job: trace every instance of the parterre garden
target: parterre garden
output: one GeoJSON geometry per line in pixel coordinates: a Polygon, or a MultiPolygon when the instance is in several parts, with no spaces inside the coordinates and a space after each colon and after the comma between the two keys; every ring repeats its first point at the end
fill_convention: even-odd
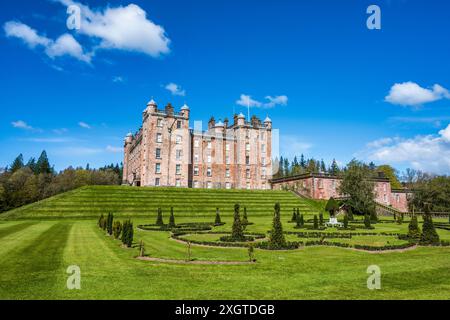
{"type": "MultiPolygon", "coordinates": [[[[448,218],[434,218],[432,223],[440,240],[432,246],[421,244],[420,237],[408,238],[411,217],[379,217],[378,222],[368,225],[364,217],[355,216],[341,228],[324,227],[329,217],[325,210],[325,203],[299,198],[289,192],[277,191],[257,191],[170,189],[113,187],[86,187],[2,214],[0,224],[0,299],[242,299],[450,299],[450,227],[448,218]],[[382,272],[382,290],[367,290],[368,265],[379,265],[382,272]],[[68,290],[66,268],[71,265],[78,265],[81,271],[81,290],[68,290]]],[[[423,222],[420,216],[418,222],[419,232],[423,233],[423,222]]],[[[344,222],[344,217],[338,216],[339,221],[344,222]]]]}

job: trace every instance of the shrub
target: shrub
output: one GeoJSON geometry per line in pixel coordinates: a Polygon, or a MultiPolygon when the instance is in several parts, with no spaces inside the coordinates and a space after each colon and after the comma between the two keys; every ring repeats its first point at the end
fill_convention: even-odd
{"type": "Polygon", "coordinates": [[[401,225],[399,224],[402,224],[403,220],[403,219],[401,215],[398,215],[397,218],[397,222],[396,220],[397,224],[401,225]]]}
{"type": "Polygon", "coordinates": [[[280,249],[285,247],[286,245],[286,241],[283,232],[281,220],[280,215],[280,204],[276,203],[274,207],[274,214],[272,228],[269,239],[269,247],[275,249],[280,249]]]}
{"type": "Polygon", "coordinates": [[[319,225],[322,226],[323,226],[324,222],[323,215],[323,213],[319,213],[319,225]]]}
{"type": "Polygon", "coordinates": [[[348,218],[349,221],[353,221],[354,220],[352,207],[349,207],[348,210],[348,214],[347,212],[348,218]]]}
{"type": "Polygon", "coordinates": [[[408,227],[408,238],[412,240],[419,240],[420,238],[421,232],[418,223],[417,218],[418,217],[414,215],[411,219],[411,220],[408,227]]]}
{"type": "Polygon", "coordinates": [[[319,227],[317,215],[314,215],[313,225],[313,229],[319,229],[319,227]]]}
{"type": "Polygon", "coordinates": [[[334,216],[335,214],[339,209],[339,205],[337,201],[332,197],[331,196],[327,203],[325,207],[325,209],[328,213],[329,211],[330,216],[334,216]]]}
{"type": "Polygon", "coordinates": [[[220,225],[222,224],[220,215],[219,208],[216,208],[215,224],[216,225],[220,225]]]}
{"type": "Polygon", "coordinates": [[[240,218],[240,214],[239,212],[240,208],[239,204],[235,204],[234,209],[234,219],[232,227],[232,238],[236,240],[235,241],[243,240],[245,239],[244,237],[243,230],[240,218]]]}
{"type": "Polygon", "coordinates": [[[433,223],[431,215],[429,211],[429,205],[425,205],[424,210],[422,231],[420,239],[420,244],[431,245],[435,245],[439,243],[440,241],[439,236],[436,231],[433,223]]]}
{"type": "Polygon", "coordinates": [[[244,227],[249,224],[247,215],[247,211],[246,207],[244,207],[243,218],[241,222],[241,223],[244,227]]]}
{"type": "Polygon", "coordinates": [[[291,220],[291,222],[296,222],[297,220],[297,215],[296,210],[297,209],[293,208],[293,212],[291,220]]]}
{"type": "Polygon", "coordinates": [[[109,212],[107,220],[107,224],[106,229],[107,227],[107,233],[110,235],[112,235],[113,229],[113,215],[114,214],[110,213],[109,212]]]}
{"type": "Polygon", "coordinates": [[[133,242],[133,236],[134,234],[133,225],[131,221],[132,220],[127,220],[123,222],[122,241],[122,243],[128,247],[131,247],[133,242]]]}
{"type": "Polygon", "coordinates": [[[248,247],[248,252],[249,260],[250,262],[254,262],[257,260],[254,257],[254,248],[253,244],[250,244],[248,247]]]}
{"type": "Polygon", "coordinates": [[[175,221],[173,209],[173,207],[171,207],[170,212],[169,224],[168,227],[170,228],[174,228],[176,226],[175,221]]]}
{"type": "Polygon", "coordinates": [[[344,215],[343,224],[344,228],[347,229],[348,227],[349,217],[348,219],[348,214],[346,214],[344,215]]]}
{"type": "Polygon", "coordinates": [[[164,224],[162,215],[162,211],[161,208],[158,208],[157,215],[156,225],[163,226],[164,224]]]}
{"type": "Polygon", "coordinates": [[[372,223],[376,223],[378,221],[377,212],[376,214],[376,209],[374,208],[373,207],[370,211],[370,220],[372,223]]]}
{"type": "Polygon", "coordinates": [[[120,221],[115,221],[113,227],[113,235],[115,239],[117,239],[119,238],[122,231],[122,223],[121,225],[120,221]]]}
{"type": "Polygon", "coordinates": [[[304,219],[303,214],[299,214],[299,212],[296,216],[296,227],[299,228],[303,227],[304,225],[304,219]]]}
{"type": "Polygon", "coordinates": [[[367,213],[364,217],[364,225],[366,229],[370,229],[371,227],[371,222],[370,217],[367,213]]]}

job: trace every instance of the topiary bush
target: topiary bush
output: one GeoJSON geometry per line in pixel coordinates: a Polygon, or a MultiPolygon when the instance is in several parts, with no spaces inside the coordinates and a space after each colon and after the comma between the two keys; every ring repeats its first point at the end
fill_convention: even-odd
{"type": "Polygon", "coordinates": [[[164,224],[162,215],[162,211],[161,208],[158,208],[157,213],[156,225],[163,226],[164,224]]]}
{"type": "Polygon", "coordinates": [[[240,205],[239,204],[235,204],[234,209],[234,216],[232,228],[232,238],[236,241],[245,241],[245,236],[244,238],[243,230],[240,218],[240,212],[239,214],[240,209],[240,205]]]}
{"type": "Polygon", "coordinates": [[[283,231],[280,215],[280,204],[276,203],[274,207],[274,214],[272,226],[272,229],[270,233],[269,242],[269,247],[273,249],[281,249],[285,247],[286,245],[286,241],[284,236],[283,231]]]}
{"type": "Polygon", "coordinates": [[[170,215],[168,227],[171,228],[172,228],[176,227],[174,215],[173,208],[172,206],[170,209],[170,215]]]}

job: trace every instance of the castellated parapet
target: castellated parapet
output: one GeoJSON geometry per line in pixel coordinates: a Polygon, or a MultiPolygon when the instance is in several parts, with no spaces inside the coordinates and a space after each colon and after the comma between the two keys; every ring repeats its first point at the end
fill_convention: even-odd
{"type": "Polygon", "coordinates": [[[207,131],[197,128],[191,129],[189,125],[190,115],[190,108],[186,105],[182,106],[178,113],[170,103],[162,110],[158,109],[156,102],[151,99],[143,113],[142,127],[134,135],[130,133],[126,136],[124,146],[124,184],[138,186],[163,186],[205,188],[248,189],[270,189],[269,181],[272,177],[272,121],[267,117],[263,122],[254,115],[248,122],[243,114],[235,115],[231,125],[227,119],[223,121],[216,121],[214,117],[209,120],[207,131]]]}

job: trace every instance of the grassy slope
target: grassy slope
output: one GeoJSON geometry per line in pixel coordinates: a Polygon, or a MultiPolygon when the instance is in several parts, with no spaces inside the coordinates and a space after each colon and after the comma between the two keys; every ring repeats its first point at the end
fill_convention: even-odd
{"type": "MultiPolygon", "coordinates": [[[[94,220],[74,221],[43,221],[35,223],[21,222],[7,222],[0,224],[1,243],[0,250],[0,299],[26,298],[39,299],[190,299],[361,299],[450,299],[450,285],[449,248],[421,248],[400,253],[373,254],[338,248],[314,247],[299,250],[273,252],[256,250],[257,264],[250,266],[192,265],[173,265],[134,260],[136,249],[122,249],[118,242],[104,235],[96,226],[94,220]],[[373,264],[379,265],[382,272],[382,290],[368,290],[366,286],[366,268],[373,264]],[[81,268],[81,291],[66,289],[66,267],[76,264],[81,268]],[[16,231],[8,232],[12,228],[16,231]]],[[[185,257],[186,249],[184,245],[168,239],[168,233],[136,231],[136,240],[145,239],[148,252],[153,256],[181,259],[185,257]]],[[[193,257],[198,259],[245,260],[247,256],[245,249],[210,248],[193,246],[193,257]]],[[[262,217],[254,217],[251,231],[267,230],[270,225],[269,219],[262,217]]],[[[224,229],[230,228],[232,218],[227,216],[224,229]]],[[[178,218],[179,222],[193,221],[189,218],[178,218]]],[[[285,229],[291,229],[292,225],[284,223],[285,229]]],[[[141,219],[135,223],[149,222],[141,219]]]]}
{"type": "Polygon", "coordinates": [[[0,219],[23,219],[84,218],[96,218],[102,213],[112,212],[117,216],[154,216],[159,206],[167,213],[172,205],[177,215],[196,216],[209,216],[215,214],[216,207],[220,208],[222,215],[231,215],[235,202],[247,207],[249,213],[256,215],[270,215],[273,211],[274,202],[280,202],[283,213],[291,213],[293,207],[299,207],[301,212],[307,214],[317,213],[320,209],[321,204],[298,198],[290,192],[282,191],[213,190],[172,188],[138,188],[118,186],[96,186],[82,188],[72,191],[26,206],[11,211],[0,215],[0,219]]]}

